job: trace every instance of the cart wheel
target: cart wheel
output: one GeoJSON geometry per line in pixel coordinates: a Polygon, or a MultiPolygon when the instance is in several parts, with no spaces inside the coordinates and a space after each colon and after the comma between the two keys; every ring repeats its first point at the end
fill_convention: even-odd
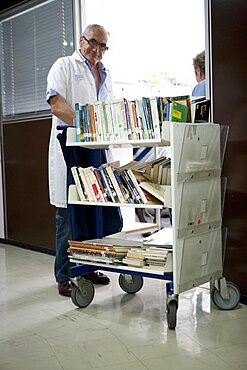
{"type": "Polygon", "coordinates": [[[92,301],[94,296],[94,287],[91,281],[87,280],[82,281],[84,282],[80,282],[80,288],[76,286],[76,285],[72,283],[71,299],[74,305],[75,305],[81,308],[87,307],[92,301]]]}
{"type": "Polygon", "coordinates": [[[143,277],[138,275],[120,274],[119,277],[119,284],[122,290],[126,292],[126,293],[133,294],[137,292],[142,288],[143,284],[143,277]]]}
{"type": "Polygon", "coordinates": [[[224,310],[231,310],[233,309],[239,304],[240,300],[240,292],[238,288],[234,283],[230,282],[226,282],[229,295],[229,299],[224,299],[221,295],[219,291],[216,287],[214,287],[211,293],[211,295],[213,302],[219,309],[224,310]]]}
{"type": "Polygon", "coordinates": [[[175,329],[176,325],[177,317],[177,311],[178,305],[177,301],[173,299],[174,300],[170,300],[167,305],[167,316],[168,328],[171,329],[175,329]]]}

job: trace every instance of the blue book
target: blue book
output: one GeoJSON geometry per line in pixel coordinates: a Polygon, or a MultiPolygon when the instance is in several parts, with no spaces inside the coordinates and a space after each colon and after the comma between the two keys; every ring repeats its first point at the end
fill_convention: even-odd
{"type": "Polygon", "coordinates": [[[113,195],[112,191],[111,186],[108,181],[108,177],[104,170],[104,165],[102,165],[98,168],[101,178],[102,184],[105,190],[105,192],[107,195],[107,199],[115,203],[116,201],[115,196],[115,192],[113,195]]]}
{"type": "Polygon", "coordinates": [[[129,203],[133,203],[133,201],[130,196],[130,192],[129,191],[123,183],[121,178],[120,175],[116,169],[114,171],[113,169],[114,177],[115,175],[117,181],[122,194],[123,194],[124,199],[129,203]]]}

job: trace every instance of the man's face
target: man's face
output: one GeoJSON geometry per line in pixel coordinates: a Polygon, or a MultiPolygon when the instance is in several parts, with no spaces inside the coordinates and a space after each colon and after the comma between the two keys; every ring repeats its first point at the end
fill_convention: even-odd
{"type": "Polygon", "coordinates": [[[94,28],[89,31],[85,35],[80,37],[80,49],[82,54],[92,65],[96,65],[102,58],[104,54],[108,39],[107,33],[98,28],[94,28]]]}

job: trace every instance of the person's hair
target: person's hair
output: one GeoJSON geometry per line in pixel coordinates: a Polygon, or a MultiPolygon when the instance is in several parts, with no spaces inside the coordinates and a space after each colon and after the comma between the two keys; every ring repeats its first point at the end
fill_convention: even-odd
{"type": "Polygon", "coordinates": [[[196,55],[194,59],[193,57],[193,64],[195,70],[197,66],[198,67],[205,73],[205,51],[202,51],[202,52],[196,55]]]}
{"type": "Polygon", "coordinates": [[[95,28],[97,28],[101,30],[101,31],[106,33],[109,37],[110,34],[104,27],[98,24],[89,24],[85,29],[82,34],[85,35],[90,31],[95,28]]]}

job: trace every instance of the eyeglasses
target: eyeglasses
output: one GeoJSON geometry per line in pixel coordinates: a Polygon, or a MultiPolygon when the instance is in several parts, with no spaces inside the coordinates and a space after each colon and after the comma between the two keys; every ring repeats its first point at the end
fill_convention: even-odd
{"type": "Polygon", "coordinates": [[[93,38],[88,40],[84,35],[83,37],[87,42],[89,45],[90,46],[94,48],[99,48],[100,51],[104,52],[108,50],[110,48],[106,46],[107,45],[103,43],[99,43],[93,38]]]}

